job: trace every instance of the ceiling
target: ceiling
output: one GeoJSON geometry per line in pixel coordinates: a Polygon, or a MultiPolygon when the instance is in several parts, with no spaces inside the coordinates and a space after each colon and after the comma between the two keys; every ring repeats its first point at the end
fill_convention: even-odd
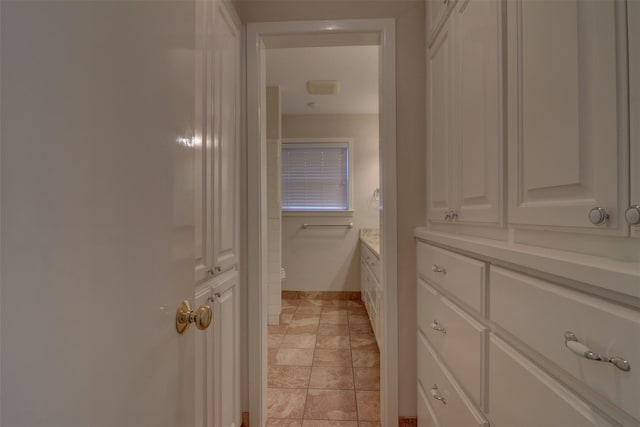
{"type": "Polygon", "coordinates": [[[267,84],[280,86],[282,95],[282,114],[378,114],[378,58],[379,46],[338,46],[336,47],[274,48],[267,49],[267,84]],[[338,80],[340,84],[340,92],[336,95],[309,95],[306,90],[307,80],[338,80]],[[309,102],[315,102],[315,109],[308,106],[309,102]]]}

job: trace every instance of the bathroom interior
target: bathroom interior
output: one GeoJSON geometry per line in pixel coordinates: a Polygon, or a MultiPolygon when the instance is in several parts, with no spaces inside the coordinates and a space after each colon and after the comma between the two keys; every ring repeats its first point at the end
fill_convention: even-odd
{"type": "Polygon", "coordinates": [[[380,351],[383,319],[380,250],[380,186],[378,95],[379,45],[335,46],[267,48],[266,63],[267,135],[267,205],[269,302],[268,321],[268,426],[295,425],[301,418],[306,426],[322,420],[341,420],[345,425],[380,426],[380,351]]]}

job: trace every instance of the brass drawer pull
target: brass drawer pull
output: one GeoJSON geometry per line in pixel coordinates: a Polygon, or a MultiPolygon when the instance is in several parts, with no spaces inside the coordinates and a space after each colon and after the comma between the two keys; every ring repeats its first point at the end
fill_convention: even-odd
{"type": "Polygon", "coordinates": [[[446,334],[447,332],[446,328],[440,324],[439,323],[437,320],[434,320],[431,325],[431,328],[434,330],[443,334],[446,334]]]}
{"type": "Polygon", "coordinates": [[[430,391],[431,396],[436,400],[440,401],[443,405],[446,405],[446,398],[443,396],[439,394],[439,392],[438,388],[436,384],[434,384],[430,391]]]}
{"type": "Polygon", "coordinates": [[[446,274],[446,269],[437,265],[438,264],[434,264],[432,267],[432,271],[436,273],[442,273],[443,275],[446,274]]]}

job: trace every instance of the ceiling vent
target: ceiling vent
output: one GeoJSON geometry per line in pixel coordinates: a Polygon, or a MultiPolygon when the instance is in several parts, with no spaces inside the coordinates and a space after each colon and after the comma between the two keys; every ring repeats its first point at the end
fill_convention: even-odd
{"type": "Polygon", "coordinates": [[[307,92],[312,95],[333,95],[338,94],[340,89],[340,85],[339,81],[335,80],[312,80],[307,82],[307,92]]]}

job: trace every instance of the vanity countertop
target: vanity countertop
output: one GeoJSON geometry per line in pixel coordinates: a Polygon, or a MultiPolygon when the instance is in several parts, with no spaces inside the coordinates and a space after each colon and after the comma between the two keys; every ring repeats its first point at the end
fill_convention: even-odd
{"type": "Polygon", "coordinates": [[[380,256],[380,234],[379,229],[360,229],[360,239],[369,249],[373,251],[375,255],[379,258],[380,256]]]}

